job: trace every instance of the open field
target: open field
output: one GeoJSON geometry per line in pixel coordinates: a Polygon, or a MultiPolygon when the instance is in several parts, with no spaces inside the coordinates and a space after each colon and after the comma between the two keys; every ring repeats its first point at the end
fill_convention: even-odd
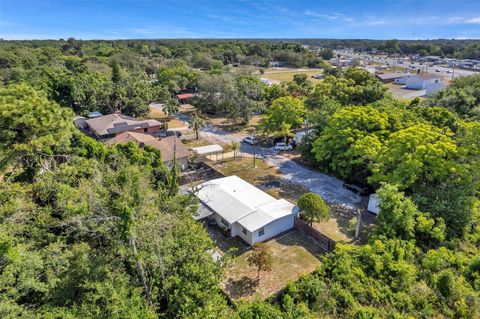
{"type": "Polygon", "coordinates": [[[257,277],[257,270],[248,264],[247,258],[251,251],[248,251],[234,258],[227,270],[225,279],[223,283],[223,288],[229,297],[233,300],[245,299],[249,300],[253,300],[257,298],[264,299],[278,292],[284,288],[288,282],[298,279],[301,275],[310,273],[319,267],[321,263],[319,260],[321,252],[315,242],[311,238],[307,238],[296,230],[291,230],[276,238],[272,239],[266,242],[272,252],[273,258],[273,266],[271,272],[261,272],[259,277],[257,277]]]}
{"type": "Polygon", "coordinates": [[[293,76],[296,74],[307,74],[309,79],[313,83],[318,83],[322,80],[315,79],[310,76],[321,73],[323,72],[319,69],[315,70],[301,69],[297,70],[293,69],[279,70],[275,69],[273,70],[266,70],[264,74],[258,76],[260,77],[271,80],[275,82],[289,81],[293,80],[293,76]]]}

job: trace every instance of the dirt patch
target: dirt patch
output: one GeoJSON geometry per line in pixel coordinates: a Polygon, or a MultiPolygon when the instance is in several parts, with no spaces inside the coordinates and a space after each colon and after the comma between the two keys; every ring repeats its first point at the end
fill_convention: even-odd
{"type": "MultiPolygon", "coordinates": [[[[347,243],[355,243],[354,237],[357,218],[353,211],[337,205],[331,205],[331,218],[326,222],[318,223],[314,223],[313,227],[330,238],[338,242],[347,243]]],[[[370,234],[378,223],[375,217],[370,212],[362,212],[360,235],[360,243],[363,243],[367,241],[370,234]]]]}
{"type": "Polygon", "coordinates": [[[246,299],[251,300],[258,298],[264,299],[282,290],[288,282],[296,280],[303,274],[307,274],[318,268],[321,264],[320,260],[321,252],[313,239],[305,236],[294,229],[276,238],[272,239],[266,242],[271,250],[273,257],[273,266],[271,272],[262,272],[257,278],[257,270],[248,264],[247,258],[251,251],[248,251],[234,258],[226,273],[225,279],[222,284],[223,289],[232,300],[246,299]]]}

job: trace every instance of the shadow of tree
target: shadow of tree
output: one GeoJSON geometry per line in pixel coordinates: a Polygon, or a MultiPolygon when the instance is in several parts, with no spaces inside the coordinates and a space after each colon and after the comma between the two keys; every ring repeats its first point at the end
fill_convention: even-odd
{"type": "Polygon", "coordinates": [[[247,276],[243,276],[242,278],[235,280],[231,278],[227,281],[225,288],[228,293],[233,300],[238,298],[252,295],[255,291],[259,284],[259,278],[251,278],[247,276]]]}

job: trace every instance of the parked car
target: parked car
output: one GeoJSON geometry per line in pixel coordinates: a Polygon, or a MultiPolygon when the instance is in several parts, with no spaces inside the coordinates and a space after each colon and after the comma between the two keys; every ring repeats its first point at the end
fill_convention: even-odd
{"type": "Polygon", "coordinates": [[[440,69],[436,69],[435,72],[441,72],[440,69]]]}
{"type": "Polygon", "coordinates": [[[363,187],[355,184],[345,183],[343,184],[343,188],[347,189],[362,196],[367,195],[371,192],[369,190],[367,187],[363,187]]]}
{"type": "Polygon", "coordinates": [[[251,145],[256,145],[258,142],[256,138],[252,136],[247,136],[243,139],[243,143],[244,142],[251,145]]]}
{"type": "Polygon", "coordinates": [[[284,151],[289,151],[293,149],[292,145],[281,142],[282,143],[276,143],[274,148],[275,150],[284,151]]]}
{"type": "Polygon", "coordinates": [[[176,135],[177,137],[181,137],[182,135],[182,133],[178,131],[162,131],[158,133],[158,136],[162,138],[169,137],[167,136],[172,136],[176,135]]]}
{"type": "Polygon", "coordinates": [[[449,70],[445,71],[448,73],[451,73],[451,71],[449,70]]]}

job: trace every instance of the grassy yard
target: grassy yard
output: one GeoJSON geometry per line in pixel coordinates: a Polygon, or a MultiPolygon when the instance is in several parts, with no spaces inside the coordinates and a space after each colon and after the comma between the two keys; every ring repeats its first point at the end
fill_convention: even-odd
{"type": "Polygon", "coordinates": [[[232,120],[224,117],[218,116],[214,116],[208,117],[207,122],[210,124],[220,127],[220,128],[233,134],[242,137],[247,134],[252,130],[256,128],[258,124],[263,117],[263,115],[253,115],[250,120],[248,124],[246,125],[235,124],[232,120]]]}
{"type": "Polygon", "coordinates": [[[322,72],[318,70],[312,71],[305,71],[301,70],[293,71],[285,71],[275,70],[273,71],[267,71],[263,74],[259,76],[259,77],[267,79],[274,81],[278,81],[280,82],[285,81],[289,81],[293,80],[293,76],[296,74],[306,74],[308,75],[308,79],[313,83],[318,83],[322,80],[315,79],[310,76],[321,73],[322,72]]]}
{"type": "MultiPolygon", "coordinates": [[[[318,223],[314,223],[313,227],[325,235],[338,242],[347,243],[354,243],[355,225],[357,224],[349,221],[356,221],[356,217],[353,215],[338,207],[333,206],[331,209],[331,218],[326,222],[318,223]]],[[[362,216],[362,222],[360,230],[360,234],[361,242],[366,242],[370,233],[371,233],[376,224],[376,219],[368,213],[364,213],[362,216]]]]}
{"type": "Polygon", "coordinates": [[[315,244],[311,239],[304,236],[294,229],[277,238],[272,239],[266,242],[270,248],[273,256],[273,266],[271,272],[262,272],[258,279],[256,269],[248,264],[247,257],[252,251],[248,251],[234,258],[227,270],[225,279],[222,285],[228,296],[233,300],[245,299],[250,300],[257,298],[264,299],[278,292],[285,287],[288,282],[298,279],[301,275],[310,273],[322,264],[319,260],[320,252],[315,244]]]}

